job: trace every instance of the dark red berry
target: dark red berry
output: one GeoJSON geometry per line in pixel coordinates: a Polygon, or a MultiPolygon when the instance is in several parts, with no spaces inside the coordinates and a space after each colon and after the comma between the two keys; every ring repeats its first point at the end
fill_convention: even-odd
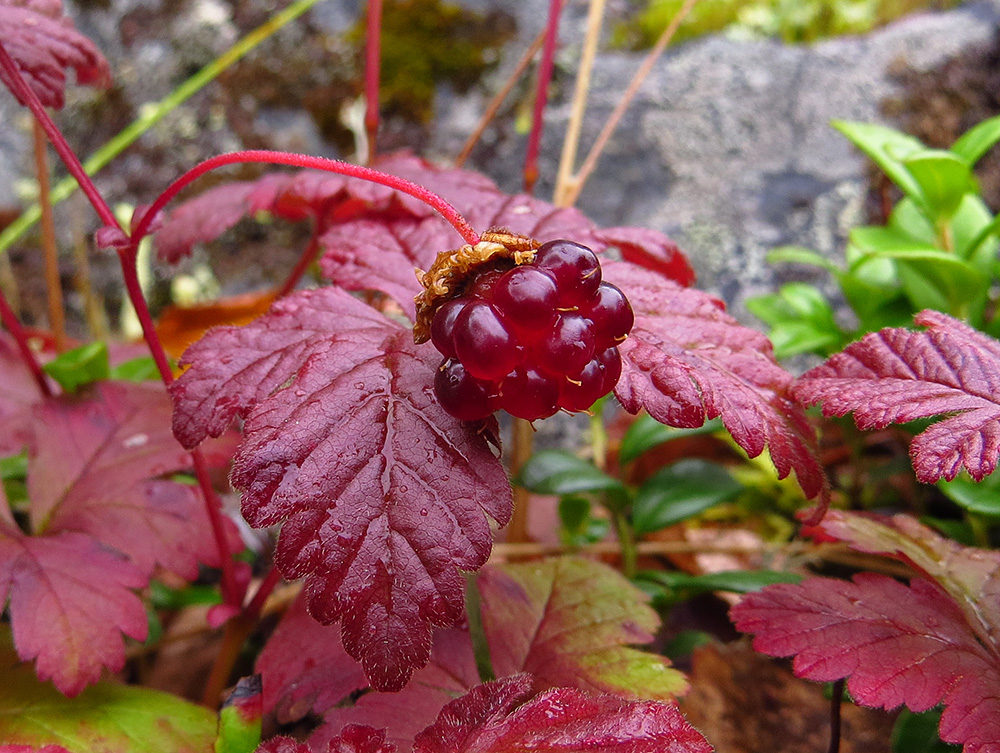
{"type": "Polygon", "coordinates": [[[507,374],[518,364],[517,343],[512,334],[507,330],[495,309],[484,301],[474,298],[463,309],[456,319],[453,335],[456,356],[475,378],[497,381],[507,374]]]}
{"type": "Polygon", "coordinates": [[[447,302],[436,313],[431,323],[430,332],[432,342],[437,349],[446,359],[456,357],[453,338],[455,325],[458,316],[469,302],[469,298],[458,298],[447,302]]]}
{"type": "Polygon", "coordinates": [[[560,383],[558,379],[531,368],[522,367],[515,370],[502,381],[501,388],[500,407],[515,417],[531,420],[545,418],[554,414],[558,409],[560,383]]]}
{"type": "Polygon", "coordinates": [[[621,343],[630,331],[634,323],[634,314],[627,299],[620,289],[610,283],[602,282],[592,300],[582,307],[580,313],[591,319],[595,325],[598,349],[602,349],[621,343]]]}
{"type": "Polygon", "coordinates": [[[506,320],[515,327],[526,332],[534,333],[548,329],[553,325],[558,314],[559,296],[555,280],[544,271],[531,265],[522,265],[510,270],[498,279],[493,289],[493,304],[506,320]]]}
{"type": "Polygon", "coordinates": [[[612,346],[597,355],[596,358],[604,367],[604,379],[603,394],[606,394],[614,389],[620,379],[622,371],[622,362],[618,347],[612,346]]]}
{"type": "Polygon", "coordinates": [[[577,377],[573,378],[566,377],[561,385],[559,403],[560,407],[571,412],[588,410],[597,399],[608,393],[605,387],[605,365],[596,357],[590,360],[577,377]]]}
{"type": "Polygon", "coordinates": [[[538,365],[552,374],[577,376],[594,354],[596,340],[594,323],[581,315],[568,313],[560,315],[555,325],[538,345],[536,351],[538,365]]]}
{"type": "Polygon", "coordinates": [[[476,379],[468,373],[461,362],[451,358],[440,367],[435,376],[434,387],[436,396],[444,409],[457,418],[468,421],[484,419],[489,416],[499,408],[496,384],[476,379]]]}
{"type": "Polygon", "coordinates": [[[505,271],[499,270],[489,270],[479,275],[474,281],[468,291],[467,295],[480,298],[491,302],[493,298],[493,289],[496,283],[503,275],[505,271]]]}
{"type": "Polygon", "coordinates": [[[559,290],[561,307],[568,308],[581,305],[594,295],[602,280],[601,268],[597,257],[590,248],[566,240],[556,240],[542,245],[538,250],[534,262],[536,266],[547,271],[554,279],[559,290]]]}

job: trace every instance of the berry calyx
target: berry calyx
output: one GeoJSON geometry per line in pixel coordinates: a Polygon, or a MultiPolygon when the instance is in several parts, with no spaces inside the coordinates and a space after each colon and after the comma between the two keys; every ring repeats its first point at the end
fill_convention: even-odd
{"type": "MultiPolygon", "coordinates": [[[[634,316],[626,297],[617,287],[603,281],[599,262],[592,250],[571,241],[559,240],[540,245],[529,239],[513,236],[516,248],[504,253],[490,253],[475,262],[478,247],[454,252],[421,277],[427,291],[418,298],[424,322],[416,327],[418,342],[429,338],[445,358],[433,384],[439,401],[447,411],[461,420],[482,420],[501,407],[513,416],[531,420],[548,417],[561,409],[571,412],[586,411],[595,401],[612,390],[621,375],[622,365],[618,347],[633,326],[634,316]]],[[[490,230],[483,238],[490,242],[502,237],[490,230]]]]}

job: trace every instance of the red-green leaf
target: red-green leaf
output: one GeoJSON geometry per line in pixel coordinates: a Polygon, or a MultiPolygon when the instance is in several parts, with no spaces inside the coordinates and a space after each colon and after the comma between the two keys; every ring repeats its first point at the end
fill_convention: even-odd
{"type": "Polygon", "coordinates": [[[995,471],[1000,445],[1000,343],[957,320],[929,309],[918,314],[915,321],[928,329],[918,332],[892,327],[868,335],[801,377],[793,393],[807,404],[822,403],[824,415],[842,415],[853,411],[856,424],[862,429],[882,428],[890,424],[953,413],[930,427],[913,439],[910,452],[918,480],[930,484],[942,478],[952,480],[963,467],[978,481],[995,471]]]}
{"type": "MultiPolygon", "coordinates": [[[[61,0],[0,0],[0,42],[18,65],[24,78],[44,106],[58,108],[63,107],[66,78],[64,68],[74,68],[78,83],[104,87],[110,85],[110,70],[107,62],[92,42],[77,31],[70,20],[64,16],[61,0]]],[[[10,87],[6,74],[0,71],[0,81],[10,87]]]]}
{"type": "Polygon", "coordinates": [[[924,711],[942,702],[945,706],[939,730],[944,741],[965,744],[964,753],[986,753],[1000,748],[1000,647],[993,641],[982,642],[955,601],[937,585],[917,578],[907,586],[883,575],[859,573],[851,583],[827,578],[810,578],[798,585],[786,584],[771,586],[748,596],[731,611],[739,630],[755,633],[754,648],[774,656],[795,656],[794,667],[797,675],[822,682],[848,677],[848,689],[857,703],[890,709],[904,704],[914,711],[924,711]]]}
{"type": "Polygon", "coordinates": [[[510,486],[480,427],[459,421],[445,413],[433,397],[432,377],[440,359],[433,347],[413,345],[411,333],[342,291],[328,288],[301,293],[278,302],[267,315],[245,327],[215,329],[186,352],[184,362],[192,365],[174,385],[176,435],[190,448],[207,435],[220,433],[236,414],[246,416],[244,441],[235,461],[232,480],[243,492],[243,514],[252,525],[262,527],[284,521],[276,552],[278,568],[289,578],[308,577],[309,611],[324,624],[340,620],[345,648],[363,664],[371,684],[383,690],[402,688],[413,669],[428,662],[432,625],[453,625],[463,616],[463,586],[459,569],[473,570],[485,563],[492,541],[484,512],[503,524],[510,516],[510,486]]]}
{"type": "Polygon", "coordinates": [[[527,671],[535,677],[539,688],[567,686],[595,692],[608,692],[640,698],[670,699],[684,692],[688,684],[681,673],[669,667],[669,662],[661,656],[630,648],[626,644],[649,644],[661,621],[647,603],[648,599],[615,570],[592,560],[568,557],[527,564],[484,568],[478,579],[485,627],[495,672],[501,676],[527,671]]]}
{"type": "Polygon", "coordinates": [[[712,747],[682,716],[676,705],[652,701],[630,701],[608,695],[592,696],[568,687],[550,690],[519,705],[531,688],[531,679],[525,676],[515,676],[480,686],[445,706],[436,722],[415,738],[413,753],[505,753],[515,751],[589,751],[600,753],[711,753],[712,747]]]}
{"type": "Polygon", "coordinates": [[[103,682],[87,689],[74,698],[67,698],[50,685],[40,683],[29,666],[20,663],[9,646],[9,635],[5,634],[0,640],[0,671],[4,679],[0,686],[0,749],[6,753],[21,750],[43,753],[57,750],[78,753],[211,753],[216,734],[216,717],[212,711],[166,693],[110,682],[103,682]]]}
{"type": "Polygon", "coordinates": [[[793,378],[775,362],[772,345],[765,336],[742,326],[726,313],[722,302],[696,290],[688,289],[632,263],[605,264],[604,278],[621,288],[630,300],[637,320],[629,337],[620,347],[624,372],[614,392],[628,412],[636,413],[642,407],[659,422],[679,428],[695,428],[718,416],[739,445],[753,458],[767,448],[782,479],[793,469],[807,497],[826,496],[827,482],[815,453],[815,437],[803,411],[790,394],[793,378]]]}

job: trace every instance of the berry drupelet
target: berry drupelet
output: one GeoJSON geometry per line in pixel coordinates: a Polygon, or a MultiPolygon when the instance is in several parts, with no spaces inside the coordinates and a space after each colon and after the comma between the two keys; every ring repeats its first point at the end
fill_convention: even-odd
{"type": "Polygon", "coordinates": [[[499,408],[526,420],[545,418],[562,409],[572,412],[586,410],[616,385],[622,368],[617,346],[626,338],[634,322],[633,311],[621,290],[603,281],[599,261],[591,249],[567,240],[555,240],[539,246],[531,261],[506,269],[489,268],[477,270],[461,292],[436,309],[430,322],[430,339],[445,358],[433,386],[443,408],[461,420],[483,420],[499,408]]]}

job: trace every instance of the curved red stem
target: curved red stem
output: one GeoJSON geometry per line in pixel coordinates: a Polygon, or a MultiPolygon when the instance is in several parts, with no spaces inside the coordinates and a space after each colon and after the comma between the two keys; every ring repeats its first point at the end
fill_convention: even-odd
{"type": "Polygon", "coordinates": [[[51,397],[53,393],[45,373],[29,344],[27,335],[17,316],[4,295],[0,291],[0,320],[14,338],[18,348],[25,363],[31,372],[34,379],[44,397],[51,397]]]}
{"type": "Polygon", "coordinates": [[[545,39],[539,67],[531,130],[527,147],[524,171],[524,185],[526,193],[531,193],[538,176],[538,159],[543,128],[544,112],[547,104],[548,90],[553,75],[555,49],[557,45],[559,22],[563,4],[562,0],[550,0],[545,39]]]}
{"type": "Polygon", "coordinates": [[[156,214],[184,188],[199,177],[219,167],[232,164],[251,163],[277,164],[305,168],[316,169],[369,181],[403,192],[425,203],[443,216],[470,245],[479,243],[479,235],[451,204],[436,194],[410,181],[370,168],[332,159],[299,154],[264,150],[244,150],[214,157],[200,163],[173,182],[150,206],[132,233],[132,240],[135,245],[146,235],[156,214]]]}

